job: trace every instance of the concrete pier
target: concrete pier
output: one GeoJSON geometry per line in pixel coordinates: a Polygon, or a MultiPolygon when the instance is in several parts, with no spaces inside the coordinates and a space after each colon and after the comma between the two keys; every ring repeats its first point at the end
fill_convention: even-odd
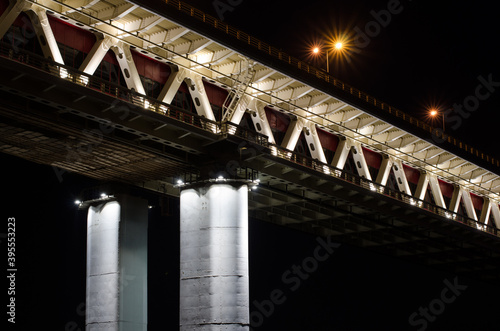
{"type": "Polygon", "coordinates": [[[180,201],[181,212],[180,217],[181,264],[180,269],[180,331],[192,330],[208,331],[223,330],[249,330],[249,283],[248,260],[248,186],[243,182],[214,182],[200,186],[184,188],[181,192],[180,201]]]}
{"type": "Polygon", "coordinates": [[[124,195],[112,199],[94,204],[89,207],[87,221],[87,256],[86,331],[147,331],[147,241],[148,205],[146,200],[124,195]]]}

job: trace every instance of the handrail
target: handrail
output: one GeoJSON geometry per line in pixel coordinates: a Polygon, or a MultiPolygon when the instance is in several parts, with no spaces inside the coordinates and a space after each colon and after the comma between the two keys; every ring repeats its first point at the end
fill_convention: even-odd
{"type": "Polygon", "coordinates": [[[180,11],[209,25],[227,34],[276,58],[329,83],[357,98],[375,107],[401,119],[408,123],[429,133],[437,138],[447,142],[458,148],[495,166],[500,167],[500,159],[491,156],[479,150],[424,122],[363,92],[335,78],[328,73],[290,55],[222,21],[217,19],[190,5],[178,0],[164,0],[166,4],[170,5],[180,11]]]}
{"type": "Polygon", "coordinates": [[[34,53],[26,51],[15,51],[4,43],[0,43],[0,56],[29,66],[43,71],[57,77],[91,89],[142,108],[159,113],[165,116],[179,120],[183,123],[215,133],[219,132],[218,123],[199,115],[169,104],[161,102],[154,98],[146,96],[122,86],[85,73],[66,65],[59,64],[51,60],[46,59],[34,53]]]}
{"type": "MultiPolygon", "coordinates": [[[[419,199],[407,194],[376,183],[363,177],[342,170],[305,155],[301,155],[286,149],[278,145],[269,143],[266,138],[263,147],[269,148],[274,156],[291,162],[295,164],[344,181],[373,192],[384,195],[427,211],[453,221],[458,222],[490,234],[500,237],[500,232],[495,226],[487,225],[461,214],[450,211],[435,204],[419,199]]],[[[255,132],[232,123],[223,123],[223,127],[222,132],[231,132],[235,136],[248,140],[249,137],[255,137],[255,132]]],[[[260,140],[253,138],[251,142],[258,143],[260,140]]]]}
{"type": "Polygon", "coordinates": [[[272,155],[296,164],[345,181],[358,186],[393,198],[400,201],[419,207],[435,214],[467,225],[499,237],[500,233],[496,227],[486,225],[460,214],[452,212],[438,206],[392,189],[356,175],[347,172],[307,156],[290,151],[278,145],[269,143],[267,136],[229,122],[221,123],[216,122],[174,106],[161,102],[156,99],[145,96],[121,86],[87,74],[68,66],[57,63],[30,52],[23,51],[15,52],[11,47],[5,47],[5,43],[0,43],[0,57],[6,58],[43,71],[57,77],[113,97],[117,99],[154,112],[218,135],[225,136],[232,135],[269,149],[272,155]]]}

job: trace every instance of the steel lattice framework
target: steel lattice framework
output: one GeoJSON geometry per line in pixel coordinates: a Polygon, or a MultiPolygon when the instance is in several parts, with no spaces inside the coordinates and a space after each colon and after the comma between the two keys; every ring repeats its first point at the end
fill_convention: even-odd
{"type": "MultiPolygon", "coordinates": [[[[108,51],[113,50],[130,90],[146,95],[131,54],[132,49],[170,66],[172,71],[158,98],[159,102],[170,104],[183,81],[187,81],[198,115],[215,122],[215,117],[203,86],[204,79],[231,91],[231,99],[224,109],[224,119],[233,124],[239,124],[245,112],[249,112],[257,131],[266,136],[272,146],[276,141],[263,108],[268,107],[288,114],[292,119],[279,149],[294,151],[301,134],[304,134],[311,157],[324,164],[328,163],[317,132],[318,128],[331,132],[341,139],[329,168],[319,168],[327,175],[336,175],[330,168],[343,170],[349,153],[352,153],[358,175],[373,183],[372,190],[385,186],[391,170],[396,177],[399,190],[412,198],[407,203],[416,204],[423,199],[429,186],[436,204],[451,213],[445,215],[451,217],[463,203],[469,218],[484,224],[500,226],[500,176],[490,169],[497,169],[500,162],[406,114],[339,81],[319,70],[282,52],[179,1],[167,1],[156,9],[147,9],[138,2],[117,0],[12,1],[0,20],[0,36],[3,36],[21,12],[27,12],[34,26],[45,56],[60,64],[64,63],[47,17],[51,15],[95,34],[97,41],[79,69],[83,73],[92,75],[108,51]],[[372,178],[362,151],[363,145],[383,155],[382,164],[376,177],[372,178]],[[412,193],[403,169],[403,164],[419,170],[421,174],[416,190],[412,193]],[[437,179],[456,185],[451,201],[447,206],[437,179]],[[433,133],[452,147],[452,152],[413,132],[433,133]],[[470,192],[482,197],[484,201],[480,215],[475,211],[470,192]],[[186,25],[179,23],[179,16],[192,23],[186,25]],[[261,52],[263,57],[248,55],[253,51],[261,52]],[[275,59],[279,65],[273,65],[274,61],[262,61],[265,57],[275,59]],[[289,72],[281,69],[284,64],[294,69],[289,72]],[[220,35],[225,35],[229,42],[222,42],[220,35]],[[413,125],[415,130],[407,129],[407,124],[413,125]],[[320,83],[310,84],[313,78],[320,83]],[[189,25],[202,27],[193,29],[189,25]],[[481,162],[471,161],[474,157],[481,162]]],[[[152,109],[152,103],[145,98],[140,101],[146,109],[152,109]]],[[[279,153],[277,148],[270,148],[273,154],[286,158],[288,153],[279,153]]],[[[211,125],[207,130],[216,133],[221,129],[211,125]]],[[[88,78],[83,74],[80,78],[82,84],[88,83],[88,78]]],[[[64,78],[68,75],[61,68],[60,75],[64,78]]]]}

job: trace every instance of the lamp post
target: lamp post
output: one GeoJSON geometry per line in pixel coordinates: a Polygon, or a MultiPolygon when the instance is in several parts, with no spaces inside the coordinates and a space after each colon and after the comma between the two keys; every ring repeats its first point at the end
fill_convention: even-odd
{"type": "Polygon", "coordinates": [[[442,112],[442,114],[439,110],[432,108],[434,109],[430,109],[429,114],[431,118],[434,118],[440,115],[440,112],[441,114],[442,118],[443,130],[444,133],[445,129],[445,121],[444,112],[442,112]]]}
{"type": "MultiPolygon", "coordinates": [[[[338,51],[342,50],[342,49],[344,46],[342,42],[336,42],[333,46],[334,50],[338,51]]],[[[328,74],[329,72],[329,52],[330,52],[329,48],[326,48],[326,70],[328,74]]],[[[321,51],[320,47],[317,47],[317,46],[312,49],[312,52],[314,55],[318,55],[322,52],[321,51]]]]}

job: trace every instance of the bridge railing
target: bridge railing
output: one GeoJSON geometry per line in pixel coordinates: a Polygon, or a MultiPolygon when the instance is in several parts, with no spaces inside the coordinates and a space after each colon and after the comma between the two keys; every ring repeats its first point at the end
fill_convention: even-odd
{"type": "Polygon", "coordinates": [[[84,73],[68,66],[62,65],[51,60],[46,59],[35,54],[24,51],[15,52],[10,46],[0,42],[0,56],[40,70],[60,78],[105,94],[144,109],[156,112],[168,117],[215,134],[236,136],[265,148],[269,148],[272,155],[312,170],[340,179],[358,186],[390,197],[447,218],[498,236],[500,235],[495,227],[483,224],[460,214],[454,213],[431,203],[418,199],[361,177],[344,171],[322,162],[316,159],[287,150],[278,145],[270,144],[266,136],[232,123],[220,123],[209,120],[196,114],[185,111],[180,108],[160,102],[155,99],[147,97],[121,86],[84,73]]]}
{"type": "Polygon", "coordinates": [[[113,97],[117,99],[134,105],[142,109],[152,111],[177,120],[190,125],[215,133],[220,132],[219,123],[210,120],[191,112],[186,111],[181,108],[161,102],[154,98],[148,97],[122,86],[85,73],[66,65],[60,64],[42,57],[36,54],[21,50],[15,51],[11,46],[4,43],[0,43],[0,56],[24,64],[65,80],[77,84],[113,97]]]}
{"type": "Polygon", "coordinates": [[[268,148],[270,144],[267,136],[263,134],[248,129],[230,122],[221,123],[220,130],[221,134],[225,136],[229,136],[230,135],[238,137],[243,139],[249,142],[256,144],[265,148],[268,148]]]}
{"type": "Polygon", "coordinates": [[[325,175],[334,177],[336,178],[373,192],[375,194],[382,194],[415,207],[422,209],[450,220],[464,224],[473,228],[478,229],[496,236],[500,236],[500,233],[496,227],[484,224],[461,214],[453,212],[429,202],[421,200],[397,190],[376,183],[363,177],[341,170],[311,157],[293,152],[282,147],[268,142],[267,136],[255,132],[248,129],[232,123],[223,123],[221,133],[233,135],[263,146],[270,149],[272,155],[277,157],[294,163],[298,165],[325,175]]]}
{"type": "Polygon", "coordinates": [[[271,145],[271,148],[277,151],[276,156],[280,158],[285,159],[299,165],[339,179],[371,191],[377,194],[382,194],[415,207],[422,209],[450,220],[464,224],[491,234],[496,236],[500,236],[497,228],[493,226],[480,223],[480,222],[458,213],[453,212],[426,201],[418,199],[410,195],[404,193],[376,183],[363,177],[347,172],[309,157],[292,152],[276,145],[271,145]]]}
{"type": "Polygon", "coordinates": [[[163,0],[170,6],[215,28],[271,56],[287,63],[320,79],[332,84],[337,88],[365,102],[370,105],[387,112],[433,135],[438,139],[445,141],[466,152],[486,162],[495,166],[500,167],[500,159],[491,156],[475,148],[424,122],[386,103],[335,78],[328,73],[290,55],[214,17],[209,15],[198,9],[190,5],[178,0],[163,0]]]}

